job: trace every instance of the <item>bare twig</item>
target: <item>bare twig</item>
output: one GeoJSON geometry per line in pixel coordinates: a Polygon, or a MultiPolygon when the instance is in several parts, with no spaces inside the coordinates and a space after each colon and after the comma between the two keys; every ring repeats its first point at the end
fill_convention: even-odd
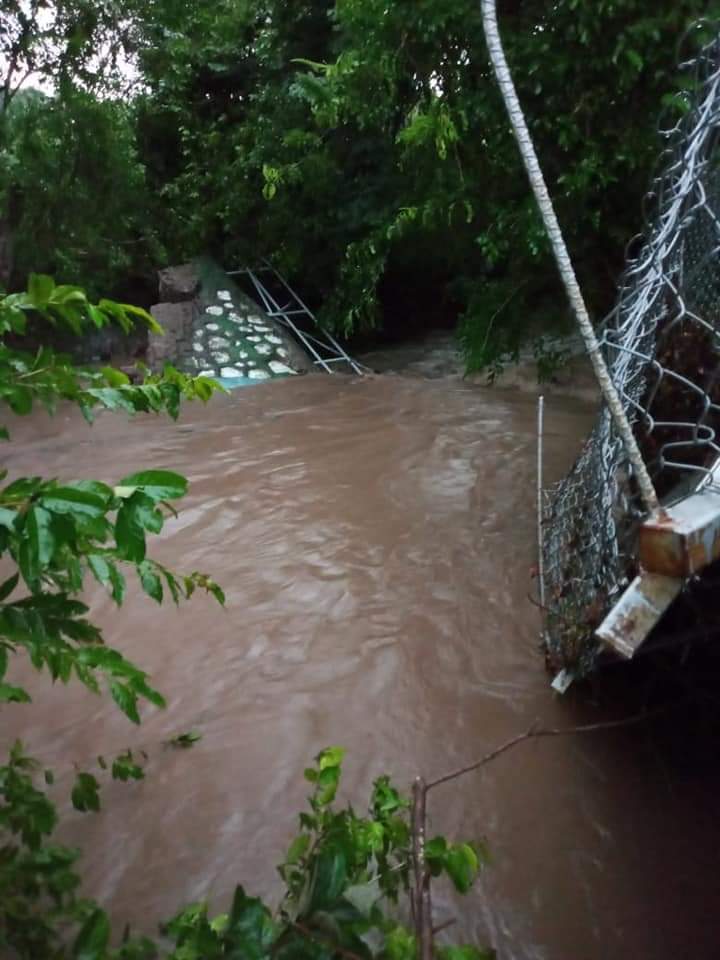
{"type": "Polygon", "coordinates": [[[526,731],[510,739],[478,760],[426,783],[425,792],[435,787],[458,778],[466,774],[477,770],[520,743],[529,739],[587,733],[629,726],[646,721],[661,711],[654,711],[619,720],[603,722],[566,728],[538,728],[533,726],[526,731]]]}

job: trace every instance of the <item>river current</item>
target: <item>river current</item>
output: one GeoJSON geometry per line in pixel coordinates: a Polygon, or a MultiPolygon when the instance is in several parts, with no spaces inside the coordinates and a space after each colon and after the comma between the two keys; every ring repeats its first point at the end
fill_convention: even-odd
{"type": "MultiPolygon", "coordinates": [[[[150,933],[182,903],[207,897],[220,909],[239,880],[251,892],[277,898],[280,883],[275,872],[308,792],[301,771],[323,746],[340,743],[348,749],[342,796],[362,808],[373,778],[385,771],[407,789],[417,772],[431,778],[471,760],[534,723],[556,727],[614,719],[644,707],[635,687],[649,682],[638,668],[614,668],[591,685],[559,698],[550,688],[538,643],[539,617],[532,600],[535,556],[535,400],[526,392],[475,387],[452,377],[435,379],[386,375],[364,378],[308,376],[272,382],[185,408],[177,425],[160,418],[102,415],[91,429],[71,410],[17,422],[5,459],[9,470],[71,479],[89,476],[110,480],[150,466],[177,469],[190,479],[190,492],[151,549],[154,556],[179,570],[211,572],[228,593],[225,611],[205,597],[162,609],[134,588],[120,613],[99,588],[88,594],[93,617],[104,626],[107,640],[147,670],[168,701],[166,710],[144,709],[143,726],[134,728],[108,698],[94,697],[76,684],[54,687],[21,666],[12,676],[29,678],[36,703],[2,710],[2,741],[21,735],[30,750],[59,772],[55,791],[67,814],[60,838],[82,847],[87,890],[108,907],[116,921],[150,933]],[[150,757],[144,782],[106,786],[100,814],[76,814],[66,801],[73,770],[128,747],[144,748],[150,757]],[[203,737],[188,751],[162,746],[170,737],[194,729],[203,737]]],[[[469,897],[456,901],[438,891],[437,922],[458,916],[446,935],[495,946],[502,960],[673,960],[686,953],[696,960],[720,956],[716,739],[679,743],[666,722],[524,743],[481,771],[431,794],[431,830],[458,837],[485,837],[494,859],[469,897]]],[[[559,397],[547,403],[546,470],[551,480],[568,468],[592,419],[592,407],[559,397]]]]}

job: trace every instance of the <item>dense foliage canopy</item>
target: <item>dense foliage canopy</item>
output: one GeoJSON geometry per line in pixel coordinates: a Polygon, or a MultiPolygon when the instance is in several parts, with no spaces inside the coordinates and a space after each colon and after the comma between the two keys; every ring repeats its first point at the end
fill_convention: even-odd
{"type": "MultiPolygon", "coordinates": [[[[471,365],[482,365],[529,334],[558,328],[566,310],[487,61],[477,0],[401,0],[393,5],[375,0],[155,0],[151,3],[15,0],[0,45],[3,88],[0,191],[16,249],[11,284],[20,285],[32,268],[84,282],[92,292],[138,290],[158,261],[210,251],[228,265],[269,255],[286,269],[329,324],[348,332],[379,324],[409,334],[420,325],[460,319],[471,365]],[[48,96],[21,93],[40,78],[48,96]]],[[[718,6],[697,0],[660,0],[650,6],[640,0],[500,0],[500,19],[521,97],[590,302],[597,314],[610,306],[626,243],[641,228],[640,202],[658,152],[657,121],[660,112],[683,106],[676,54],[689,24],[718,6]]]]}

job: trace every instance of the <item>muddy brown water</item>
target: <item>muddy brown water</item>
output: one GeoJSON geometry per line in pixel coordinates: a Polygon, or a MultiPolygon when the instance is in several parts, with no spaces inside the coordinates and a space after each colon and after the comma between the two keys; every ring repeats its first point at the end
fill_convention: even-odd
{"type": "MultiPolygon", "coordinates": [[[[22,735],[30,750],[61,773],[56,792],[66,799],[73,763],[86,768],[97,754],[143,746],[151,757],[145,782],[108,785],[101,814],[79,815],[69,808],[61,839],[82,846],[87,889],[110,909],[114,919],[150,933],[182,903],[205,897],[222,907],[237,880],[259,895],[278,896],[276,871],[307,793],[301,770],[322,747],[336,742],[348,748],[343,796],[362,807],[373,777],[385,771],[406,787],[418,771],[430,778],[472,759],[534,722],[559,727],[604,720],[637,708],[632,697],[607,696],[601,683],[558,700],[551,692],[538,648],[538,615],[528,597],[534,560],[535,406],[531,395],[470,387],[454,379],[427,381],[388,376],[364,379],[304,377],[243,390],[185,410],[179,423],[103,415],[91,430],[71,410],[18,423],[6,458],[11,471],[112,480],[137,469],[164,466],[186,473],[192,485],[178,518],[169,522],[153,553],[176,568],[209,570],[227,589],[226,611],[201,596],[178,610],[158,607],[134,590],[120,614],[99,589],[90,595],[92,613],[105,627],[107,639],[148,670],[169,701],[166,711],[146,709],[142,728],[134,728],[108,700],[31,678],[36,703],[3,709],[2,740],[22,735]],[[202,740],[187,752],[163,748],[163,741],[190,728],[202,732],[202,740]]],[[[480,773],[436,791],[430,802],[431,829],[459,836],[486,836],[494,860],[473,893],[456,903],[438,893],[438,922],[457,914],[452,935],[494,945],[502,959],[591,960],[719,956],[717,858],[720,848],[717,775],[704,750],[696,763],[643,726],[523,744],[480,773]]],[[[546,444],[547,473],[558,477],[574,456],[592,413],[577,402],[558,399],[549,402],[546,444]]]]}

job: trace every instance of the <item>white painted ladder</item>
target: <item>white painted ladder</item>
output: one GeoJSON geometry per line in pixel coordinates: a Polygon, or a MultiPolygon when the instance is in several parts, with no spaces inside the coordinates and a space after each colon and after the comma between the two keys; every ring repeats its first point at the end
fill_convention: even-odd
{"type": "Polygon", "coordinates": [[[246,275],[251,282],[257,297],[267,315],[287,327],[313,358],[314,365],[322,367],[327,373],[335,373],[334,364],[346,364],[354,373],[361,374],[365,372],[363,367],[354,360],[328,331],[319,327],[315,316],[281,274],[266,259],[259,268],[246,268],[228,272],[229,276],[246,275]],[[274,295],[263,280],[260,274],[271,274],[282,292],[274,295]],[[287,301],[281,304],[279,300],[288,297],[287,301]]]}

